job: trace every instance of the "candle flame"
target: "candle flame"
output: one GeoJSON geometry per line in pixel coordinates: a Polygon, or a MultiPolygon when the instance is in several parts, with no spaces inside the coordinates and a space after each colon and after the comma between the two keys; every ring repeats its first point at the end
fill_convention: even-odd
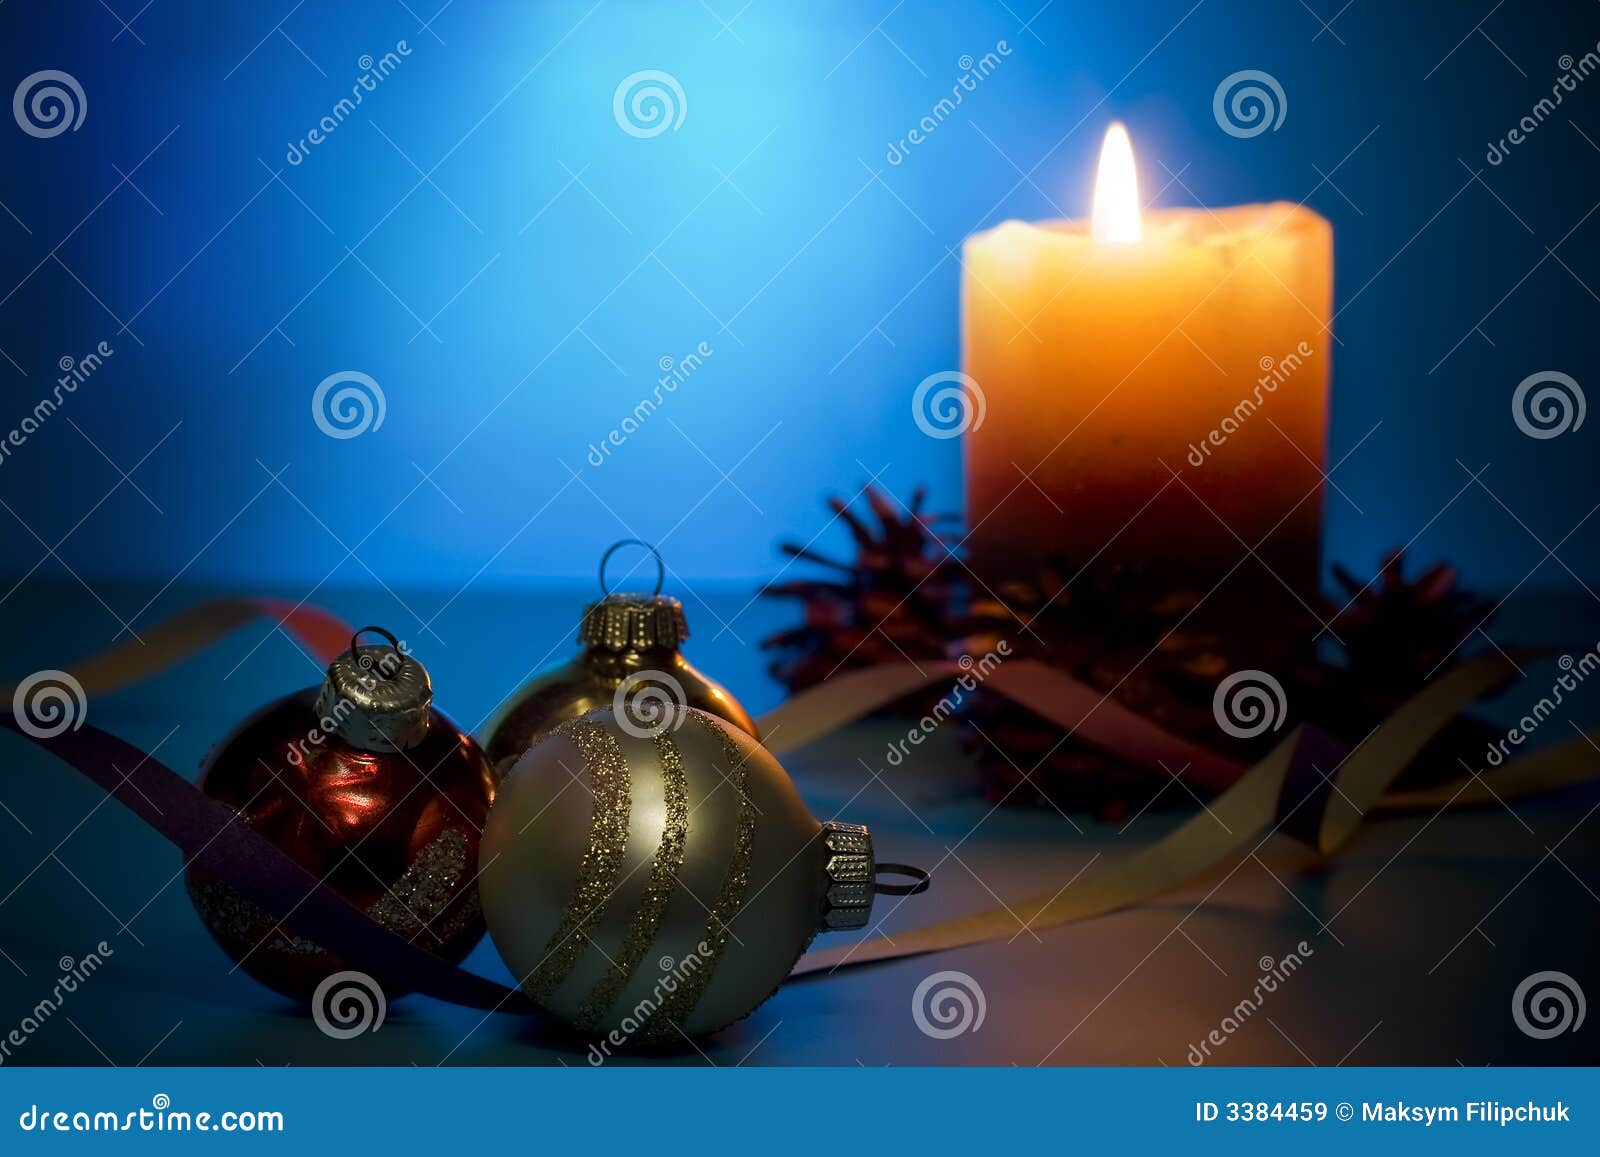
{"type": "Polygon", "coordinates": [[[1095,241],[1125,244],[1139,242],[1141,234],[1138,182],[1130,138],[1125,127],[1119,122],[1114,122],[1107,130],[1100,155],[1093,200],[1091,233],[1095,241]]]}

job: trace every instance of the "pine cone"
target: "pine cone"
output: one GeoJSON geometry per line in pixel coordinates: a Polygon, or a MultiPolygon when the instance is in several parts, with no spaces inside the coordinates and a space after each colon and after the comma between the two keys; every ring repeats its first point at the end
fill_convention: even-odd
{"type": "Polygon", "coordinates": [[[1344,594],[1338,602],[1325,602],[1330,632],[1336,643],[1337,659],[1310,669],[1306,679],[1316,704],[1314,719],[1353,741],[1361,738],[1432,679],[1458,662],[1461,646],[1473,632],[1490,621],[1495,607],[1459,585],[1457,572],[1441,564],[1429,568],[1413,579],[1406,579],[1404,552],[1396,549],[1385,555],[1375,576],[1365,583],[1340,566],[1333,567],[1334,578],[1344,594]]]}
{"type": "Polygon", "coordinates": [[[800,579],[768,585],[763,596],[799,599],[805,618],[800,626],[772,634],[761,642],[762,648],[781,652],[768,669],[793,692],[819,683],[838,672],[882,663],[943,658],[959,645],[965,622],[957,607],[960,594],[959,568],[939,527],[955,522],[954,516],[925,514],[926,487],[917,488],[903,517],[889,496],[869,485],[862,491],[876,525],[860,517],[842,499],[830,498],[827,505],[849,530],[857,549],[853,561],[843,562],[788,541],[779,546],[784,554],[825,567],[838,577],[827,579],[800,579]]]}

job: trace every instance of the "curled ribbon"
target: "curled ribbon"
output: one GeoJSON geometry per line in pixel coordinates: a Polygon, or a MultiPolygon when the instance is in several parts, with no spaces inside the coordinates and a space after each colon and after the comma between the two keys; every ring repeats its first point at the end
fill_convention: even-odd
{"type": "MultiPolygon", "coordinates": [[[[902,932],[808,953],[792,973],[794,979],[867,963],[939,951],[1010,936],[1020,924],[1035,931],[1061,926],[1148,900],[1189,881],[1281,831],[1323,855],[1332,855],[1376,812],[1447,808],[1510,798],[1572,785],[1594,777],[1600,756],[1594,736],[1585,735],[1481,774],[1423,791],[1385,794],[1419,751],[1470,703],[1509,680],[1515,668],[1495,654],[1463,662],[1426,686],[1353,749],[1303,723],[1251,768],[1164,731],[1060,672],[1031,661],[1015,661],[989,675],[986,684],[1085,740],[1147,767],[1179,766],[1197,783],[1220,793],[1202,812],[1139,852],[1055,893],[902,932]]],[[[409,989],[471,1007],[528,1013],[534,1008],[521,994],[433,956],[376,923],[183,778],[131,745],[87,724],[55,736],[34,735],[6,717],[0,723],[28,737],[91,779],[184,853],[293,926],[296,932],[409,989]]],[[[255,617],[270,615],[320,657],[330,659],[346,647],[351,630],[328,612],[265,600],[233,599],[200,604],[147,632],[144,644],[124,643],[72,669],[86,690],[102,694],[161,670],[255,617]]],[[[799,694],[758,721],[774,753],[796,749],[922,687],[960,672],[954,663],[889,665],[856,671],[799,694]]]]}

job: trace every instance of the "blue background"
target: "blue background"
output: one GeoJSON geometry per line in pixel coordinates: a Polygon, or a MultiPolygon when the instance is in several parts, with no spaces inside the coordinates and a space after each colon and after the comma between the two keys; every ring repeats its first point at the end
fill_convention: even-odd
{"type": "Polygon", "coordinates": [[[826,492],[851,493],[873,476],[902,497],[922,481],[946,510],[961,503],[960,443],[924,438],[910,419],[910,391],[927,374],[956,367],[960,241],[1004,219],[1084,214],[1101,134],[1113,116],[1130,124],[1147,196],[1165,206],[1302,198],[1335,223],[1337,256],[1332,461],[1377,429],[1334,477],[1352,501],[1328,496],[1327,555],[1367,571],[1385,548],[1410,541],[1423,562],[1447,556],[1485,588],[1573,586],[1600,558],[1594,503],[1594,424],[1550,442],[1524,438],[1511,421],[1510,392],[1529,373],[1555,368],[1593,385],[1600,83],[1588,82],[1498,168],[1484,154],[1555,82],[1560,55],[1592,51],[1600,34],[1595,6],[1218,0],[1023,3],[500,3],[424,0],[222,6],[194,0],[11,2],[0,8],[3,89],[44,67],[70,71],[88,96],[82,129],[39,141],[0,121],[0,429],[14,426],[49,391],[57,361],[109,340],[117,353],[0,471],[6,574],[227,584],[476,586],[588,577],[604,544],[629,533],[660,541],[677,580],[751,582],[778,569],[775,540],[822,530],[826,492]],[[1219,131],[1210,102],[1221,77],[1251,67],[1279,77],[1289,104],[1282,129],[1244,140],[1219,131]],[[388,401],[383,427],[346,442],[324,437],[310,419],[311,391],[341,369],[372,374],[388,401]],[[687,98],[682,127],[647,140],[623,133],[611,114],[617,81],[646,67],[672,72],[687,98]],[[662,357],[680,358],[704,340],[716,353],[599,469],[585,455],[653,389],[662,357]],[[1013,53],[902,165],[885,155],[961,76],[959,61],[1005,40],[1013,53]],[[299,166],[284,155],[353,86],[362,54],[380,56],[405,39],[412,54],[299,166]]]}

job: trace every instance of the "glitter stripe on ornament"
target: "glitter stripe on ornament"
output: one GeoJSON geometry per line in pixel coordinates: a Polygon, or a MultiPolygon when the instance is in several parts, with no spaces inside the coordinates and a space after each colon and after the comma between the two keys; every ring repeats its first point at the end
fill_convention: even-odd
{"type": "Polygon", "coordinates": [[[631,779],[627,760],[615,738],[594,723],[576,720],[562,724],[555,730],[575,745],[590,773],[594,800],[588,849],[580,862],[576,886],[545,949],[542,962],[523,983],[524,990],[535,1000],[545,1000],[565,980],[588,945],[592,929],[619,884],[620,869],[625,853],[631,806],[631,779]]]}
{"type": "Polygon", "coordinates": [[[581,1006],[575,1019],[579,1028],[588,1031],[597,1028],[633,976],[654,943],[684,859],[689,829],[687,774],[682,758],[669,734],[662,732],[652,737],[663,774],[666,817],[661,838],[644,892],[630,917],[621,952],[581,1006]]]}
{"type": "Polygon", "coordinates": [[[753,849],[757,810],[749,795],[750,775],[743,756],[727,731],[690,712],[689,723],[716,738],[731,769],[727,780],[738,799],[733,847],[721,886],[710,910],[700,942],[710,950],[691,975],[663,1001],[650,1019],[644,1037],[651,1040],[670,1038],[673,1027],[681,1031],[707,989],[721,960],[730,932],[730,924],[742,909],[749,880],[749,870],[753,849]]]}

